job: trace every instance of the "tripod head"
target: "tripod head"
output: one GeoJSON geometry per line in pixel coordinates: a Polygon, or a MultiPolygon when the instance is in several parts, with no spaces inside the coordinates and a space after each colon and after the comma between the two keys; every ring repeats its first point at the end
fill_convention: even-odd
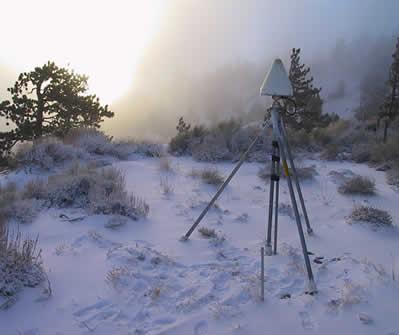
{"type": "Polygon", "coordinates": [[[271,96],[273,100],[273,105],[266,110],[265,119],[265,123],[270,117],[270,113],[272,108],[279,107],[281,113],[290,116],[296,115],[297,108],[295,100],[292,98],[293,94],[293,90],[291,82],[288,76],[283,63],[280,59],[275,59],[270,70],[264,80],[260,89],[260,96],[271,96]],[[293,106],[293,111],[289,111],[289,105],[293,106]]]}
{"type": "Polygon", "coordinates": [[[272,106],[266,109],[263,123],[263,127],[265,128],[269,122],[269,121],[271,117],[271,110],[274,108],[278,107],[280,111],[281,114],[289,116],[294,116],[297,112],[297,106],[295,101],[293,98],[285,96],[272,96],[273,102],[272,106]],[[293,109],[291,112],[288,107],[290,103],[293,107],[293,109]]]}

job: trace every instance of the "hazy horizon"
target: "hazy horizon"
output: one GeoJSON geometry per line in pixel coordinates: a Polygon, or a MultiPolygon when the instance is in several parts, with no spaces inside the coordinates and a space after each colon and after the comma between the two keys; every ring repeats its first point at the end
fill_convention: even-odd
{"type": "Polygon", "coordinates": [[[294,3],[288,0],[279,2],[252,0],[243,2],[238,0],[228,1],[160,0],[144,5],[141,1],[92,2],[62,2],[60,7],[55,7],[47,0],[34,1],[17,1],[5,6],[6,18],[0,25],[4,32],[20,16],[20,25],[13,34],[7,34],[3,41],[8,46],[0,56],[0,98],[5,98],[5,88],[13,84],[19,72],[29,70],[51,59],[90,76],[90,89],[105,103],[109,103],[116,116],[104,124],[104,129],[114,135],[136,137],[149,136],[166,136],[172,132],[178,116],[185,115],[194,122],[242,115],[258,101],[258,89],[272,59],[277,56],[284,60],[287,67],[290,51],[293,47],[301,47],[303,61],[311,66],[316,84],[322,86],[326,95],[341,78],[351,87],[356,86],[371,64],[381,57],[384,64],[391,54],[370,54],[379,49],[389,50],[389,46],[399,34],[399,22],[395,16],[399,9],[398,1],[337,1],[333,2],[308,0],[294,3]],[[39,39],[28,31],[46,15],[51,17],[50,22],[39,22],[39,29],[50,34],[39,39]],[[75,24],[72,30],[64,26],[72,18],[75,24]],[[58,22],[57,14],[63,9],[62,19],[58,22]],[[347,57],[347,61],[337,60],[337,55],[347,57]]]}

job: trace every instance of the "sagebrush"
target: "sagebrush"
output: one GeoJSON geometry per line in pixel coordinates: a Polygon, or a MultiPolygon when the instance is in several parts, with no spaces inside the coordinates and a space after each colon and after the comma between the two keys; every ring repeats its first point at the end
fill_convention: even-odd
{"type": "Polygon", "coordinates": [[[206,167],[205,168],[197,170],[198,169],[193,169],[191,173],[191,176],[201,178],[201,179],[204,183],[212,185],[219,186],[224,182],[224,178],[216,167],[206,167]]]}
{"type": "Polygon", "coordinates": [[[343,194],[351,194],[370,195],[374,195],[376,192],[375,181],[368,177],[364,176],[356,175],[346,180],[338,187],[338,191],[343,194]]]}
{"type": "Polygon", "coordinates": [[[370,206],[359,205],[361,206],[355,206],[352,211],[348,217],[349,223],[363,222],[372,224],[376,226],[392,226],[393,222],[393,218],[387,211],[370,206]]]}
{"type": "Polygon", "coordinates": [[[45,275],[41,260],[41,251],[38,247],[38,237],[34,238],[25,237],[19,232],[14,233],[10,232],[4,219],[0,217],[0,296],[9,297],[14,295],[20,291],[23,287],[33,287],[38,285],[45,279],[45,275]]]}

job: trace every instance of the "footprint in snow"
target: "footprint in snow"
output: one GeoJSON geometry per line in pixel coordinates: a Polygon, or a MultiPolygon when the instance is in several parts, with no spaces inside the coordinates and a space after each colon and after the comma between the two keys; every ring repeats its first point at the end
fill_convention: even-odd
{"type": "Polygon", "coordinates": [[[301,320],[302,326],[303,328],[309,330],[314,329],[314,324],[312,320],[311,319],[310,314],[305,311],[303,311],[299,313],[299,315],[301,320]]]}
{"type": "Polygon", "coordinates": [[[24,335],[40,335],[40,332],[38,328],[34,328],[34,329],[27,330],[19,334],[24,335]]]}
{"type": "Polygon", "coordinates": [[[207,335],[208,325],[207,321],[203,320],[201,321],[199,321],[194,327],[194,335],[207,335]]]}
{"type": "Polygon", "coordinates": [[[85,327],[91,329],[95,329],[100,323],[108,320],[114,317],[117,318],[120,313],[120,311],[116,309],[115,305],[108,301],[103,299],[101,299],[94,304],[85,307],[80,309],[73,314],[77,319],[80,323],[82,327],[85,327]]]}

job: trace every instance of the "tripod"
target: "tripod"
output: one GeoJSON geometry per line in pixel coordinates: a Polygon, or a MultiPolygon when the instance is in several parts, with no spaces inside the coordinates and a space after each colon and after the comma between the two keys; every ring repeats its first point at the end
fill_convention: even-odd
{"type": "Polygon", "coordinates": [[[302,211],[304,216],[308,234],[313,234],[310,224],[297,173],[287,138],[285,129],[281,115],[282,107],[276,98],[271,108],[271,116],[273,133],[270,182],[269,207],[266,240],[265,255],[277,254],[278,215],[279,195],[280,167],[280,161],[286,177],[290,196],[295,216],[299,236],[306,267],[309,283],[309,293],[314,293],[317,291],[314,279],[300,216],[292,180],[294,181],[300,202],[302,211]],[[271,242],[272,238],[273,214],[273,204],[275,209],[274,218],[274,236],[273,251],[271,242]],[[287,156],[290,165],[290,169],[287,163],[287,156]]]}
{"type": "MultiPolygon", "coordinates": [[[[288,142],[283,122],[280,115],[283,109],[277,98],[275,98],[271,109],[270,107],[273,133],[272,150],[272,159],[269,202],[268,222],[266,232],[266,241],[265,254],[270,256],[277,253],[278,208],[279,196],[280,164],[280,160],[287,179],[290,196],[295,215],[296,222],[299,235],[309,281],[309,287],[308,292],[313,293],[317,292],[315,284],[303,230],[301,220],[292,181],[293,178],[298,194],[302,211],[304,216],[308,234],[312,233],[302,193],[297,174],[288,142]],[[275,205],[274,222],[274,244],[273,253],[271,244],[272,238],[273,205],[275,205]],[[290,164],[290,169],[287,163],[287,156],[290,164]],[[290,170],[292,171],[292,180],[290,170]]],[[[255,145],[261,134],[259,134],[248,147],[247,151],[243,153],[235,167],[194,223],[182,238],[183,241],[187,240],[199,224],[211,207],[221,194],[243,163],[251,150],[255,145]]]]}

